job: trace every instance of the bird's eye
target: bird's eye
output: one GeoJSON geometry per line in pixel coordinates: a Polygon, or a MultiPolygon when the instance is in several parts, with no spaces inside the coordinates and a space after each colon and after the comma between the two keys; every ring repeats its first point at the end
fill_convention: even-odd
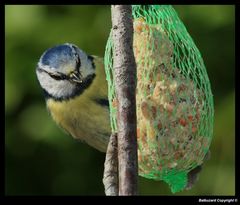
{"type": "Polygon", "coordinates": [[[41,72],[45,72],[46,73],[54,79],[57,80],[67,80],[70,78],[68,76],[64,74],[59,72],[55,72],[53,73],[40,68],[37,69],[41,72]]]}
{"type": "Polygon", "coordinates": [[[67,79],[67,76],[63,74],[59,73],[49,73],[49,74],[53,79],[58,80],[63,80],[67,79]]]}

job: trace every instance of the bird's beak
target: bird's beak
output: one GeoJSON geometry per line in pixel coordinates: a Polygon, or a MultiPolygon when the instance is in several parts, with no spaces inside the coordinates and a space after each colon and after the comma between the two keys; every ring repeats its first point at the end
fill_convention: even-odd
{"type": "Polygon", "coordinates": [[[83,82],[82,77],[80,73],[76,71],[75,71],[71,73],[70,76],[70,80],[73,82],[78,83],[82,83],[83,82]]]}

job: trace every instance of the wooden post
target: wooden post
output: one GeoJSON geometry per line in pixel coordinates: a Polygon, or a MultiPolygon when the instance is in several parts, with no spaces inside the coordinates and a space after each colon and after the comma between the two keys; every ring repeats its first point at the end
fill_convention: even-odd
{"type": "Polygon", "coordinates": [[[135,91],[136,87],[136,65],[133,50],[133,33],[132,10],[131,5],[111,5],[112,21],[113,59],[113,70],[116,90],[117,106],[117,116],[118,136],[117,134],[118,142],[118,159],[119,181],[119,195],[137,195],[137,190],[138,166],[137,159],[137,149],[136,126],[136,95],[135,91]]]}

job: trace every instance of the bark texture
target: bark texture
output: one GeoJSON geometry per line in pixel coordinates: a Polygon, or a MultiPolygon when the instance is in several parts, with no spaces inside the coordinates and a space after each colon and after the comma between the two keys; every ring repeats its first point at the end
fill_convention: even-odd
{"type": "Polygon", "coordinates": [[[117,134],[112,134],[110,138],[108,146],[105,160],[104,169],[103,183],[105,188],[105,192],[106,196],[117,196],[119,191],[118,186],[118,161],[117,142],[117,134]]]}
{"type": "Polygon", "coordinates": [[[136,65],[133,50],[133,33],[132,10],[131,5],[115,5],[111,6],[112,20],[113,58],[114,79],[116,87],[117,109],[118,143],[118,158],[119,180],[119,195],[137,195],[137,179],[138,175],[137,152],[136,123],[136,100],[135,96],[136,84],[136,65]]]}

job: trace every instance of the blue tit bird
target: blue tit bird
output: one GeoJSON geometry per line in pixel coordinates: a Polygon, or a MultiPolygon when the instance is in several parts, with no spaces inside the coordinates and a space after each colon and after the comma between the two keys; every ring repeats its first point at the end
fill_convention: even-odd
{"type": "MultiPolygon", "coordinates": [[[[111,132],[110,121],[109,116],[108,87],[105,74],[103,59],[99,57],[87,54],[75,45],[67,43],[62,45],[58,45],[47,50],[41,56],[36,68],[37,77],[45,96],[47,108],[55,122],[64,130],[74,138],[85,142],[91,146],[102,152],[106,152],[111,132]]],[[[200,165],[192,171],[188,176],[188,183],[186,188],[191,188],[197,179],[198,173],[201,169],[200,165]]],[[[138,107],[138,113],[142,112],[143,116],[145,112],[138,107]]],[[[138,100],[141,96],[137,96],[137,100],[137,104],[141,103],[141,100],[138,100]]],[[[138,126],[141,126],[140,119],[138,116],[138,126]]],[[[141,89],[141,86],[137,86],[141,89]]]]}
{"type": "Polygon", "coordinates": [[[109,137],[111,133],[109,115],[108,101],[107,84],[104,70],[103,59],[96,56],[88,55],[73,44],[66,43],[49,49],[43,53],[37,65],[36,72],[39,83],[43,90],[45,96],[47,108],[55,122],[68,133],[75,138],[85,142],[100,151],[105,152],[107,148],[109,137]]]}

